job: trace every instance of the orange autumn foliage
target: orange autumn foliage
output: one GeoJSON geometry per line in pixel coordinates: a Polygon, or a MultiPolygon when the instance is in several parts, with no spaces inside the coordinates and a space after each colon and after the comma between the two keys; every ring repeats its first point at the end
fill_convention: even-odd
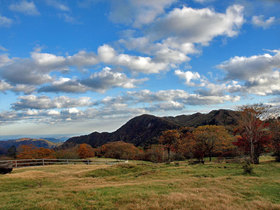
{"type": "Polygon", "coordinates": [[[33,145],[21,145],[18,150],[19,151],[17,157],[17,158],[22,159],[44,159],[42,158],[50,159],[55,158],[55,154],[54,150],[45,148],[40,148],[36,147],[33,145]]]}
{"type": "Polygon", "coordinates": [[[85,144],[80,144],[78,148],[78,153],[79,157],[83,159],[91,157],[94,157],[94,152],[93,148],[89,145],[84,143],[85,144]]]}

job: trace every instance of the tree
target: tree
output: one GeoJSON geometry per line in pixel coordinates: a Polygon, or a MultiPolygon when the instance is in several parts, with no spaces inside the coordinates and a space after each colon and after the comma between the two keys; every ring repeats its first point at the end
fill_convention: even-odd
{"type": "Polygon", "coordinates": [[[166,155],[166,151],[163,145],[154,145],[156,144],[152,145],[145,151],[145,155],[144,160],[145,160],[157,163],[166,161],[167,160],[166,157],[167,157],[166,155]]]}
{"type": "Polygon", "coordinates": [[[143,152],[143,151],[134,146],[133,144],[124,142],[122,141],[117,141],[115,142],[111,142],[101,146],[98,150],[97,153],[99,153],[99,156],[103,156],[108,158],[125,159],[139,159],[143,152]]]}
{"type": "Polygon", "coordinates": [[[55,153],[55,157],[58,159],[76,159],[80,158],[79,154],[78,153],[78,147],[80,146],[76,145],[69,145],[71,146],[62,149],[62,148],[56,150],[55,153]]]}
{"type": "Polygon", "coordinates": [[[269,107],[261,104],[251,105],[241,106],[239,109],[241,114],[240,117],[239,124],[236,130],[235,129],[235,134],[239,134],[238,139],[234,144],[240,148],[242,148],[245,153],[250,155],[250,159],[251,163],[258,164],[259,162],[259,157],[265,150],[265,148],[269,146],[271,138],[268,128],[269,124],[262,120],[263,118],[267,116],[267,111],[269,107]]]}
{"type": "Polygon", "coordinates": [[[271,121],[270,125],[270,129],[272,136],[272,146],[274,153],[276,157],[276,161],[279,162],[280,162],[280,123],[279,118],[277,119],[273,119],[275,120],[271,121]]]}
{"type": "Polygon", "coordinates": [[[176,142],[180,137],[180,134],[178,130],[166,130],[168,131],[163,131],[162,135],[160,137],[159,142],[164,145],[167,150],[168,154],[168,161],[170,161],[170,152],[172,148],[176,142]]]}
{"type": "Polygon", "coordinates": [[[79,157],[83,159],[91,157],[94,157],[94,152],[93,148],[89,145],[84,143],[85,144],[80,144],[78,149],[78,153],[79,157]]]}
{"type": "Polygon", "coordinates": [[[177,153],[181,154],[182,155],[186,158],[193,158],[194,156],[194,150],[196,143],[193,133],[189,131],[185,132],[184,132],[181,130],[180,129],[181,135],[180,133],[180,138],[177,140],[173,146],[173,150],[177,153]]]}
{"type": "Polygon", "coordinates": [[[14,145],[10,147],[7,151],[7,156],[14,158],[16,158],[16,154],[17,150],[16,152],[16,146],[14,145]]]}
{"type": "Polygon", "coordinates": [[[204,125],[206,126],[200,126],[194,130],[193,134],[194,140],[195,138],[194,152],[194,156],[196,156],[199,160],[203,160],[204,156],[208,156],[210,161],[211,161],[213,154],[217,154],[221,155],[222,154],[226,151],[232,149],[232,144],[233,138],[227,131],[224,126],[208,125],[204,125]]]}
{"type": "Polygon", "coordinates": [[[21,145],[18,150],[19,151],[17,157],[17,158],[22,159],[33,159],[50,158],[55,158],[55,153],[52,149],[42,148],[38,148],[33,145],[21,145]]]}

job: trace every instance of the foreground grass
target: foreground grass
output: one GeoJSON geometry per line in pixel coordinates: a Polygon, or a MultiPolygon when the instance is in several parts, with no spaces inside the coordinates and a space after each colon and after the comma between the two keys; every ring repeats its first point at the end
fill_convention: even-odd
{"type": "Polygon", "coordinates": [[[280,164],[272,162],[266,157],[264,162],[254,167],[254,175],[243,175],[240,164],[228,164],[208,163],[204,165],[197,165],[191,166],[181,161],[179,166],[163,164],[156,164],[140,162],[110,166],[106,165],[67,165],[21,168],[14,170],[12,174],[0,175],[0,209],[280,209],[280,164]]]}

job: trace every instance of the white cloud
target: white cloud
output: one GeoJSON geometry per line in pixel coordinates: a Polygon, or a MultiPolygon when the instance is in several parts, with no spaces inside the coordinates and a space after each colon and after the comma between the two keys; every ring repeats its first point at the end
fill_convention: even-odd
{"type": "Polygon", "coordinates": [[[275,50],[275,55],[267,53],[262,55],[256,55],[249,57],[242,57],[236,56],[227,61],[226,61],[219,65],[217,67],[224,70],[227,74],[226,78],[229,79],[234,79],[247,80],[251,78],[251,77],[274,72],[272,71],[280,67],[280,52],[279,50],[275,50]]]}
{"type": "Polygon", "coordinates": [[[263,95],[275,95],[280,94],[280,50],[272,50],[270,54],[256,55],[249,57],[242,57],[236,56],[227,61],[223,62],[222,64],[218,65],[219,68],[225,70],[226,74],[227,72],[226,79],[238,80],[242,83],[236,83],[232,86],[228,86],[228,90],[231,92],[243,92],[252,94],[263,95]]]}
{"type": "Polygon", "coordinates": [[[125,88],[135,88],[137,84],[139,84],[147,80],[146,78],[141,79],[137,79],[129,78],[123,73],[116,72],[112,71],[110,67],[104,67],[102,71],[91,74],[89,78],[79,79],[80,80],[74,79],[72,80],[68,78],[60,78],[59,80],[55,81],[49,86],[44,86],[37,91],[42,92],[84,92],[89,91],[100,92],[102,93],[109,89],[118,87],[125,88]]]}
{"type": "Polygon", "coordinates": [[[12,62],[12,61],[7,54],[3,54],[1,55],[0,56],[0,67],[2,67],[12,62]]]}
{"type": "Polygon", "coordinates": [[[31,58],[37,63],[42,66],[58,66],[64,63],[65,62],[65,58],[62,56],[57,56],[52,54],[46,53],[32,52],[31,54],[31,58]]]}
{"type": "Polygon", "coordinates": [[[0,93],[2,91],[3,92],[12,88],[12,86],[8,83],[2,80],[0,80],[0,93]]]}
{"type": "Polygon", "coordinates": [[[126,54],[117,54],[117,53],[111,46],[107,45],[104,45],[98,48],[98,56],[100,60],[101,61],[107,64],[110,64],[125,67],[129,70],[133,72],[140,72],[148,74],[153,73],[159,73],[159,72],[167,69],[167,64],[162,62],[157,62],[153,61],[151,57],[134,56],[126,54]]]}
{"type": "Polygon", "coordinates": [[[143,82],[148,79],[133,79],[127,78],[127,77],[124,73],[114,72],[109,67],[105,67],[101,72],[97,72],[93,74],[87,79],[80,80],[80,83],[88,87],[92,90],[99,92],[104,92],[104,91],[115,87],[130,88],[135,88],[137,83],[138,84],[143,82]]]}
{"type": "Polygon", "coordinates": [[[215,1],[216,0],[193,0],[193,1],[198,3],[203,4],[215,1]]]}
{"type": "Polygon", "coordinates": [[[261,27],[265,29],[270,27],[271,25],[275,23],[276,19],[273,15],[273,17],[269,17],[269,18],[265,20],[263,15],[259,15],[261,16],[253,16],[252,19],[252,23],[256,26],[261,27]]]}
{"type": "MultiPolygon", "coordinates": [[[[137,92],[128,92],[126,97],[125,98],[126,101],[132,100],[132,103],[147,103],[152,104],[158,102],[162,102],[166,103],[167,102],[171,103],[176,102],[179,104],[190,105],[197,105],[218,104],[223,103],[227,101],[237,101],[241,98],[240,97],[227,95],[216,95],[206,96],[198,94],[191,94],[183,90],[177,89],[175,90],[161,90],[157,92],[152,92],[148,90],[144,90],[137,92]]],[[[106,101],[107,103],[111,101],[116,102],[116,101],[112,100],[106,101]]],[[[122,98],[118,98],[118,100],[122,100],[122,98]]]]}
{"type": "Polygon", "coordinates": [[[22,13],[26,15],[37,16],[35,15],[40,15],[39,11],[37,9],[35,4],[33,3],[35,2],[29,1],[31,2],[23,0],[18,3],[12,4],[9,6],[9,9],[13,11],[22,13]]]}
{"type": "MultiPolygon", "coordinates": [[[[154,59],[151,60],[159,65],[156,65],[162,69],[168,70],[171,68],[178,68],[178,65],[190,60],[188,55],[201,52],[197,49],[202,45],[206,45],[217,36],[223,36],[232,37],[237,35],[241,26],[244,22],[243,13],[243,7],[239,5],[234,5],[229,7],[228,7],[225,13],[219,13],[208,8],[200,9],[196,9],[189,7],[175,8],[165,15],[163,15],[156,19],[154,23],[149,24],[144,31],[144,36],[136,37],[127,37],[129,38],[119,40],[119,43],[124,45],[128,50],[135,50],[148,55],[154,59]]],[[[159,70],[155,72],[156,74],[159,70]]]]}
{"type": "Polygon", "coordinates": [[[93,53],[88,53],[85,51],[79,51],[78,53],[73,55],[74,56],[69,56],[67,57],[67,61],[69,64],[69,65],[81,67],[84,66],[90,66],[98,64],[99,60],[98,62],[97,56],[93,53]]]}
{"type": "Polygon", "coordinates": [[[50,109],[59,108],[57,109],[66,108],[81,107],[85,106],[89,106],[93,105],[89,97],[74,98],[70,98],[66,96],[62,96],[56,97],[52,99],[51,98],[47,96],[42,96],[28,95],[26,96],[20,96],[18,101],[12,104],[12,108],[15,110],[19,110],[40,109],[50,109]]]}
{"type": "Polygon", "coordinates": [[[71,80],[70,78],[61,78],[58,80],[56,80],[51,83],[51,85],[44,86],[38,89],[38,92],[54,92],[59,93],[57,92],[74,93],[83,93],[88,91],[89,89],[89,88],[83,85],[78,81],[74,79],[71,80]]]}
{"type": "Polygon", "coordinates": [[[200,78],[200,74],[198,72],[194,72],[188,71],[184,72],[180,70],[176,70],[175,72],[175,76],[176,75],[180,78],[185,80],[185,84],[189,86],[193,86],[196,85],[192,82],[190,81],[195,80],[201,79],[200,78]]]}
{"type": "Polygon", "coordinates": [[[30,60],[20,59],[16,61],[4,66],[0,69],[0,75],[8,82],[15,84],[40,85],[39,84],[47,83],[52,81],[52,77],[48,74],[52,69],[48,68],[47,66],[43,67],[30,60]]]}
{"type": "Polygon", "coordinates": [[[0,27],[9,27],[13,22],[13,20],[4,16],[3,17],[0,13],[0,27]]]}
{"type": "Polygon", "coordinates": [[[56,0],[46,0],[46,2],[48,5],[53,7],[61,11],[70,11],[69,7],[67,5],[63,4],[60,2],[56,0]]]}
{"type": "Polygon", "coordinates": [[[235,5],[228,7],[225,14],[216,12],[212,10],[207,8],[201,9],[194,9],[190,7],[176,8],[173,10],[166,16],[157,20],[149,29],[149,35],[154,39],[161,39],[166,37],[170,37],[170,39],[178,41],[181,43],[201,43],[206,44],[210,41],[217,36],[224,35],[232,37],[238,34],[238,30],[244,22],[243,15],[243,7],[239,5],[235,5]]]}
{"type": "Polygon", "coordinates": [[[112,10],[109,17],[114,22],[118,23],[133,24],[134,27],[140,27],[143,25],[151,23],[156,17],[163,13],[164,13],[164,9],[172,4],[172,3],[178,1],[176,0],[148,0],[150,1],[142,0],[122,0],[114,1],[116,0],[111,0],[112,10]]]}

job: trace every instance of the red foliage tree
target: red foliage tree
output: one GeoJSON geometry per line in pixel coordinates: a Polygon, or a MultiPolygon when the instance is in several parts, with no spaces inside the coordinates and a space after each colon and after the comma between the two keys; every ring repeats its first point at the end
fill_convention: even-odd
{"type": "Polygon", "coordinates": [[[177,141],[179,140],[180,136],[180,132],[177,130],[166,130],[168,131],[163,131],[162,134],[159,139],[159,143],[160,143],[165,146],[166,150],[167,148],[168,156],[168,161],[170,161],[170,154],[171,150],[174,146],[177,141]]]}
{"type": "Polygon", "coordinates": [[[280,123],[279,119],[277,119],[273,120],[270,124],[270,129],[272,136],[272,147],[276,157],[276,161],[279,162],[280,162],[280,123]]]}
{"type": "Polygon", "coordinates": [[[266,107],[262,105],[254,105],[250,106],[245,106],[241,107],[241,116],[238,127],[235,131],[235,134],[239,134],[237,137],[237,142],[232,143],[242,149],[245,153],[250,155],[250,159],[251,163],[258,164],[259,162],[259,157],[265,150],[267,148],[271,146],[271,136],[269,130],[269,124],[265,122],[260,119],[266,111],[266,107]]]}

